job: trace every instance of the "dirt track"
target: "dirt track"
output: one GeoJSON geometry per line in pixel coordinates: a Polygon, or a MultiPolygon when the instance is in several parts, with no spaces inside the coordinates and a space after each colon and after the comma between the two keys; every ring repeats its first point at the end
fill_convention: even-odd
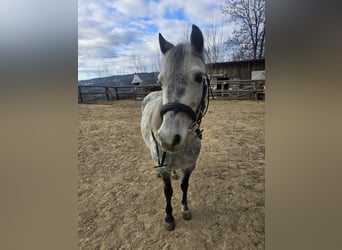
{"type": "Polygon", "coordinates": [[[188,200],[193,217],[191,221],[184,221],[181,217],[180,207],[181,192],[178,181],[173,181],[173,204],[176,227],[172,232],[165,231],[163,226],[165,201],[162,181],[156,177],[153,162],[140,134],[140,101],[124,100],[114,102],[110,105],[79,105],[79,243],[80,249],[264,249],[265,233],[264,197],[265,193],[264,156],[265,156],[264,123],[265,107],[264,102],[215,100],[210,103],[209,110],[202,123],[203,132],[202,151],[196,167],[190,179],[188,200]]]}

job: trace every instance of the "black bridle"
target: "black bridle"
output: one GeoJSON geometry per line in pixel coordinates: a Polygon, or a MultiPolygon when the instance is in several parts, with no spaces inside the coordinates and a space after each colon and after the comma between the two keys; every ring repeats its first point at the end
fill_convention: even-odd
{"type": "MultiPolygon", "coordinates": [[[[183,112],[189,116],[193,121],[189,127],[189,131],[192,131],[195,127],[196,136],[200,139],[202,139],[202,134],[203,130],[200,130],[200,126],[202,119],[206,113],[208,109],[209,103],[209,96],[208,91],[213,95],[210,84],[210,78],[205,74],[202,78],[202,95],[200,103],[195,111],[189,106],[179,102],[174,102],[163,104],[160,111],[160,115],[162,119],[165,114],[170,111],[179,112],[183,112]]],[[[155,167],[162,167],[166,165],[164,163],[166,155],[166,152],[159,150],[158,144],[152,131],[151,132],[156,145],[156,149],[158,158],[158,166],[155,167]],[[160,160],[159,151],[162,152],[162,157],[160,160]]]]}

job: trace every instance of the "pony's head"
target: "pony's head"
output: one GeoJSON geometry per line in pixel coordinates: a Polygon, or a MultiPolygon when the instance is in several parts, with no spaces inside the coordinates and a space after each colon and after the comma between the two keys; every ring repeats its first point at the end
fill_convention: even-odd
{"type": "Polygon", "coordinates": [[[204,90],[203,83],[203,77],[205,76],[204,47],[203,35],[199,28],[193,24],[190,39],[190,43],[183,43],[176,46],[165,40],[163,36],[159,33],[159,40],[160,48],[164,56],[163,66],[159,75],[158,79],[162,86],[163,96],[163,104],[161,114],[162,118],[162,122],[157,135],[161,145],[162,150],[170,153],[174,153],[180,151],[186,145],[189,138],[189,129],[194,122],[198,115],[198,109],[203,99],[203,94],[204,90]]]}

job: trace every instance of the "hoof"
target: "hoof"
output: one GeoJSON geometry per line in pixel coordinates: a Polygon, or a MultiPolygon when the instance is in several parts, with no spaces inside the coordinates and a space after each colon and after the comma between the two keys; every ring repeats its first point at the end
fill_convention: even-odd
{"type": "Polygon", "coordinates": [[[191,210],[187,210],[187,211],[182,212],[182,216],[184,220],[191,220],[192,219],[192,215],[190,211],[191,210]]]}
{"type": "Polygon", "coordinates": [[[163,226],[165,226],[165,230],[169,231],[173,231],[175,228],[175,222],[174,221],[170,223],[166,222],[165,221],[165,225],[163,226]]]}

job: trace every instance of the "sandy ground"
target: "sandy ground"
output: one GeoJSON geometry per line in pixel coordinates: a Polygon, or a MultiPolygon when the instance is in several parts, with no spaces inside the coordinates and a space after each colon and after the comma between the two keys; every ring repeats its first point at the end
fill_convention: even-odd
{"type": "Polygon", "coordinates": [[[265,102],[215,100],[210,103],[209,110],[202,123],[203,132],[202,151],[195,170],[190,179],[188,200],[193,217],[191,221],[184,221],[181,216],[180,207],[181,192],[178,180],[173,182],[174,195],[172,201],[176,226],[175,231],[169,232],[164,229],[164,213],[165,203],[162,180],[156,177],[153,162],[140,134],[140,109],[141,101],[124,100],[114,102],[110,105],[79,105],[79,243],[80,249],[265,249],[265,172],[264,159],[265,155],[264,124],[265,102]]]}

